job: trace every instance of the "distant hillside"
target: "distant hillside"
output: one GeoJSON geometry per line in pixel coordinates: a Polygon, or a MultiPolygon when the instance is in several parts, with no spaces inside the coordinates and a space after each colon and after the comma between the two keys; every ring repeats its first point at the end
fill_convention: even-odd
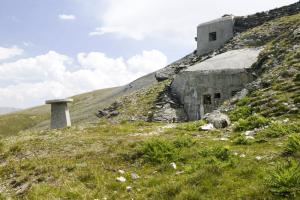
{"type": "MultiPolygon", "coordinates": [[[[128,95],[143,88],[146,89],[150,87],[157,82],[154,73],[145,76],[138,79],[127,85],[119,87],[98,90],[83,94],[72,97],[74,100],[74,102],[70,104],[70,112],[73,124],[92,123],[96,122],[99,120],[97,116],[98,110],[110,105],[120,97],[126,95],[128,95]]],[[[36,107],[32,108],[9,114],[0,116],[0,136],[4,136],[13,135],[17,134],[20,130],[35,129],[48,129],[50,122],[50,105],[43,105],[36,107]]]]}
{"type": "Polygon", "coordinates": [[[9,107],[0,107],[0,115],[3,114],[5,114],[13,112],[20,110],[20,109],[9,107]]]}

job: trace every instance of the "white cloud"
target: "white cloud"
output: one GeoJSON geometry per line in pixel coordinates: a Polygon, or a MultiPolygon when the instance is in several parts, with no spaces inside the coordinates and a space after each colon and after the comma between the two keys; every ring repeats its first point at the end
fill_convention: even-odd
{"type": "Polygon", "coordinates": [[[78,53],[76,62],[71,58],[53,51],[50,51],[46,54],[24,59],[9,63],[0,64],[0,95],[0,106],[19,107],[27,107],[43,103],[45,99],[61,98],[88,91],[97,89],[122,85],[126,84],[141,76],[162,68],[167,64],[167,59],[165,55],[159,51],[155,50],[145,51],[128,59],[120,58],[111,58],[100,52],[78,53]]]}
{"type": "Polygon", "coordinates": [[[76,16],[71,14],[60,14],[58,17],[59,19],[64,20],[75,20],[76,18],[76,16]]]}
{"type": "Polygon", "coordinates": [[[294,2],[297,0],[253,0],[249,1],[233,0],[226,0],[222,1],[216,0],[205,1],[199,0],[130,0],[105,0],[105,9],[102,5],[103,12],[94,12],[95,16],[100,19],[101,26],[100,26],[88,34],[92,36],[107,34],[113,34],[119,37],[125,37],[137,40],[142,40],[148,38],[153,38],[157,39],[170,40],[173,42],[191,46],[196,45],[193,39],[196,34],[196,27],[199,23],[219,17],[225,14],[245,15],[289,4],[294,2]]]}
{"type": "Polygon", "coordinates": [[[17,56],[22,54],[23,53],[23,49],[18,48],[17,46],[12,46],[14,47],[8,48],[0,47],[0,61],[3,60],[9,59],[17,56]]]}

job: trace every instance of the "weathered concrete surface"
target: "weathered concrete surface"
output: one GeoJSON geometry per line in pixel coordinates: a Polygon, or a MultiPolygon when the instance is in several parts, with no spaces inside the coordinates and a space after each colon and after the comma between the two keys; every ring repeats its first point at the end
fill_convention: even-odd
{"type": "Polygon", "coordinates": [[[256,61],[261,49],[244,49],[240,50],[234,50],[217,56],[195,65],[178,74],[171,85],[171,91],[177,95],[180,101],[184,106],[185,111],[188,116],[188,120],[197,120],[203,118],[205,113],[208,113],[213,111],[225,101],[233,96],[244,88],[246,84],[254,80],[253,75],[246,70],[251,67],[256,61]]]}
{"type": "Polygon", "coordinates": [[[240,50],[233,50],[216,56],[203,62],[201,62],[190,67],[185,70],[186,71],[211,71],[229,69],[241,69],[250,68],[252,64],[256,62],[261,49],[242,49],[240,50]]]}
{"type": "Polygon", "coordinates": [[[61,128],[70,127],[71,125],[71,120],[69,111],[67,103],[74,101],[71,99],[57,99],[55,100],[50,100],[46,101],[46,104],[51,104],[51,129],[57,129],[61,128]]]}
{"type": "Polygon", "coordinates": [[[234,36],[233,32],[234,20],[233,16],[228,16],[215,20],[201,24],[197,27],[197,53],[199,56],[210,52],[214,50],[218,49],[234,36]],[[214,41],[210,41],[209,37],[210,33],[214,33],[212,32],[216,32],[216,40],[214,41]]]}

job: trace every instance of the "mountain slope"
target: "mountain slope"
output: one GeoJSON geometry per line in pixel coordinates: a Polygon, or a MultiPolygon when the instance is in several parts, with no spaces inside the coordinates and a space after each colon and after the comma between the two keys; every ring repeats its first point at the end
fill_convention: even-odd
{"type": "MultiPolygon", "coordinates": [[[[98,123],[80,125],[61,130],[23,131],[17,135],[3,138],[0,143],[0,198],[27,199],[169,199],[183,200],[188,199],[300,199],[300,126],[299,105],[300,87],[300,14],[268,21],[260,26],[237,35],[222,48],[219,52],[246,47],[265,46],[264,50],[260,55],[258,62],[253,67],[253,71],[257,76],[257,80],[247,86],[247,96],[234,98],[225,103],[222,109],[229,114],[233,124],[226,129],[203,131],[200,127],[206,123],[205,121],[171,124],[161,123],[149,123],[142,121],[133,121],[126,116],[145,115],[152,110],[161,90],[171,82],[167,81],[156,84],[153,74],[148,77],[149,82],[140,85],[145,79],[141,79],[131,86],[98,91],[99,97],[90,97],[96,93],[77,96],[79,105],[71,105],[78,108],[78,117],[85,112],[84,103],[97,99],[101,104],[100,98],[105,104],[119,96],[124,106],[119,109],[121,121],[101,119],[98,123]]],[[[47,110],[44,106],[27,111],[32,114],[47,110]]],[[[92,106],[85,110],[92,111],[96,107],[92,106]]]]}
{"type": "MultiPolygon", "coordinates": [[[[98,121],[96,115],[99,109],[102,109],[115,101],[120,97],[131,93],[139,90],[143,88],[148,88],[157,82],[153,73],[150,74],[145,76],[138,79],[127,85],[120,87],[104,89],[91,92],[79,95],[70,98],[74,98],[74,102],[70,104],[70,112],[73,124],[86,123],[93,123],[98,121]]],[[[17,134],[19,131],[29,129],[45,129],[49,127],[50,121],[50,105],[44,105],[24,110],[10,114],[6,115],[0,116],[0,136],[4,136],[17,134]]]]}
{"type": "Polygon", "coordinates": [[[20,109],[8,107],[0,107],[0,115],[3,114],[5,114],[18,111],[19,109],[20,111],[20,109]]]}

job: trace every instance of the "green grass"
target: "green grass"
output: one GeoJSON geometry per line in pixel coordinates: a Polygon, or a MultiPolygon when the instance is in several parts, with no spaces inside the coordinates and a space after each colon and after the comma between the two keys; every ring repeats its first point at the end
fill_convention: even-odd
{"type": "Polygon", "coordinates": [[[3,136],[16,135],[19,131],[24,130],[31,128],[40,122],[50,117],[47,114],[39,115],[26,114],[18,113],[19,114],[13,113],[15,114],[10,114],[1,116],[0,119],[0,135],[3,136]]]}
{"type": "Polygon", "coordinates": [[[265,129],[261,131],[260,130],[260,135],[271,138],[277,138],[286,135],[294,134],[295,133],[300,133],[300,124],[299,122],[295,123],[287,123],[277,122],[273,122],[265,129]]]}
{"type": "Polygon", "coordinates": [[[298,134],[292,134],[294,135],[290,135],[286,144],[284,148],[284,153],[288,155],[299,156],[300,156],[300,135],[298,134]]]}
{"type": "Polygon", "coordinates": [[[295,199],[299,197],[300,191],[300,167],[299,163],[293,160],[289,160],[288,162],[280,163],[278,163],[275,169],[269,172],[270,176],[267,180],[267,184],[270,190],[274,195],[287,198],[290,199],[295,199]]]}
{"type": "Polygon", "coordinates": [[[256,128],[261,128],[269,124],[269,120],[262,116],[258,114],[255,114],[250,116],[245,119],[239,119],[236,124],[234,128],[235,131],[243,131],[252,130],[256,128]]]}
{"type": "Polygon", "coordinates": [[[181,199],[202,197],[208,199],[228,198],[235,199],[238,191],[238,196],[242,198],[268,198],[272,196],[271,192],[267,193],[261,185],[267,174],[264,169],[270,168],[270,164],[281,159],[280,155],[259,162],[254,158],[259,155],[271,156],[284,149],[277,149],[275,140],[270,140],[268,144],[254,144],[250,146],[238,146],[229,141],[213,140],[219,136],[220,132],[184,131],[174,128],[168,128],[156,135],[148,134],[160,130],[166,124],[158,123],[130,122],[115,124],[103,120],[97,125],[84,128],[74,127],[69,129],[49,131],[28,131],[21,133],[22,137],[17,136],[2,139],[4,147],[3,155],[0,167],[0,175],[2,182],[6,187],[8,191],[3,194],[16,198],[38,199],[42,197],[46,199],[101,199],[105,197],[112,199],[181,199]],[[18,188],[28,182],[31,186],[21,196],[15,195],[18,188]],[[124,176],[127,180],[124,184],[116,181],[118,176],[124,176]],[[141,177],[135,180],[131,178],[131,173],[136,173],[141,177]],[[245,158],[234,155],[235,152],[247,154],[245,158]],[[173,169],[170,165],[171,161],[176,163],[178,169],[173,169]],[[127,185],[133,188],[132,192],[126,192],[127,185]],[[124,170],[126,174],[119,174],[118,169],[124,170]],[[202,136],[197,138],[195,133],[202,136]]]}

